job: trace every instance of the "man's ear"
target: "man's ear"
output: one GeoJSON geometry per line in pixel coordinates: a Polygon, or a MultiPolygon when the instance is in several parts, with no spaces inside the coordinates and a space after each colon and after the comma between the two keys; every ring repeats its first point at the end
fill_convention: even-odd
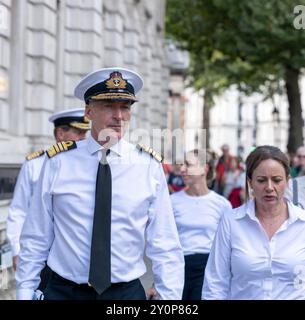
{"type": "Polygon", "coordinates": [[[58,142],[63,141],[63,129],[59,127],[57,127],[54,131],[54,136],[56,141],[58,142]]]}
{"type": "Polygon", "coordinates": [[[85,111],[85,117],[86,117],[90,120],[92,120],[91,114],[92,112],[91,106],[88,105],[90,104],[86,104],[85,111]]]}

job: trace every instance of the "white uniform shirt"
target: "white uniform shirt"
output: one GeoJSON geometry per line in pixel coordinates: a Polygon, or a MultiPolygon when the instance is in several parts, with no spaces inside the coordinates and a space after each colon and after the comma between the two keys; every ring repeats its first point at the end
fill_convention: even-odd
{"type": "MultiPolygon", "coordinates": [[[[92,232],[95,198],[96,175],[102,148],[91,136],[87,139],[77,142],[77,148],[57,155],[45,162],[40,180],[33,196],[34,200],[22,231],[20,259],[16,273],[18,299],[30,299],[39,283],[39,274],[46,260],[52,270],[67,279],[79,283],[88,283],[92,232]]],[[[161,164],[145,152],[140,151],[133,145],[121,139],[112,149],[107,159],[111,168],[112,180],[112,214],[111,237],[111,279],[113,283],[131,281],[143,275],[146,271],[143,255],[146,233],[147,241],[146,255],[152,260],[155,286],[162,299],[181,299],[184,282],[184,260],[177,232],[165,178],[161,164]]]]}
{"type": "Polygon", "coordinates": [[[213,191],[209,191],[207,195],[197,197],[188,195],[184,190],[171,194],[171,199],[176,223],[180,241],[184,255],[189,255],[199,253],[205,254],[209,253],[211,248],[218,224],[224,211],[231,211],[232,207],[228,200],[213,191]]]}
{"type": "Polygon", "coordinates": [[[11,245],[12,251],[13,256],[18,256],[20,248],[19,240],[22,228],[28,211],[30,206],[31,200],[33,194],[34,188],[38,180],[45,157],[43,155],[34,159],[24,162],[19,173],[16,185],[15,186],[13,199],[9,208],[9,212],[7,222],[7,237],[11,245]]]}
{"type": "Polygon", "coordinates": [[[202,299],[231,299],[264,300],[287,299],[292,300],[305,299],[305,211],[288,202],[289,217],[277,231],[270,240],[255,215],[255,203],[252,199],[246,204],[225,214],[221,220],[210,254],[206,269],[202,295],[202,299]]]}

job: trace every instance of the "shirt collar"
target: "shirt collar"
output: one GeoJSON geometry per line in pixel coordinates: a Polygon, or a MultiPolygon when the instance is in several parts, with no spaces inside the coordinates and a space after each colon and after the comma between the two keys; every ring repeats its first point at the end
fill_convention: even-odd
{"type": "MultiPolygon", "coordinates": [[[[120,139],[117,143],[110,148],[111,152],[113,152],[121,157],[128,146],[128,142],[123,139],[120,139]]],[[[93,154],[103,149],[105,149],[92,137],[91,133],[87,139],[88,141],[88,150],[90,154],[93,154]]]]}
{"type": "Polygon", "coordinates": [[[289,218],[288,219],[289,223],[291,223],[299,219],[303,221],[305,221],[305,211],[297,206],[294,205],[290,200],[286,200],[288,205],[289,218]]]}
{"type": "MultiPolygon", "coordinates": [[[[257,220],[255,213],[255,202],[254,200],[250,200],[242,206],[236,209],[234,217],[236,218],[234,219],[240,219],[246,216],[247,215],[253,220],[257,220]]],[[[285,199],[285,201],[287,201],[289,217],[288,220],[289,224],[292,223],[298,219],[305,221],[305,211],[300,208],[296,206],[290,201],[285,199]]]]}
{"type": "Polygon", "coordinates": [[[256,219],[255,214],[255,204],[254,200],[249,200],[242,206],[234,210],[235,211],[234,218],[236,219],[240,219],[246,216],[247,214],[252,220],[256,219]]]}

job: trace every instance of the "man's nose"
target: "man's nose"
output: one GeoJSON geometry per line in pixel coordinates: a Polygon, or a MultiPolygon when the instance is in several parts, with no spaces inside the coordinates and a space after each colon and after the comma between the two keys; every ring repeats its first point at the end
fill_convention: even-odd
{"type": "Polygon", "coordinates": [[[122,109],[119,107],[114,107],[112,111],[113,117],[117,119],[122,119],[122,109]]]}

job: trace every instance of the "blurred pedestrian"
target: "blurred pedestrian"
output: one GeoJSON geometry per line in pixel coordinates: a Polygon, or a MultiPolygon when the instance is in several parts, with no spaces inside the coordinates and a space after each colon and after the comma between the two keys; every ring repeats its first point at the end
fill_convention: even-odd
{"type": "Polygon", "coordinates": [[[208,188],[207,182],[213,175],[213,163],[209,157],[209,153],[206,153],[202,150],[195,149],[187,153],[185,157],[185,162],[181,168],[181,172],[183,180],[186,186],[186,189],[175,193],[171,195],[171,199],[180,241],[182,246],[185,262],[185,281],[182,300],[200,300],[202,289],[204,273],[205,268],[216,230],[222,214],[226,211],[231,211],[231,205],[226,199],[208,188]]]}
{"type": "Polygon", "coordinates": [[[209,175],[209,179],[207,181],[209,189],[214,190],[215,192],[216,186],[216,168],[218,161],[218,156],[216,152],[210,149],[207,152],[207,153],[210,158],[211,159],[209,164],[210,168],[212,168],[213,175],[209,175]]]}
{"type": "Polygon", "coordinates": [[[294,204],[304,209],[305,209],[305,148],[304,146],[297,148],[297,151],[296,156],[298,160],[298,165],[294,168],[297,168],[297,173],[295,177],[289,181],[289,185],[286,191],[286,197],[291,200],[294,204]]]}
{"type": "Polygon", "coordinates": [[[245,174],[240,165],[240,160],[236,157],[231,157],[230,161],[229,168],[224,175],[224,189],[223,194],[230,202],[233,208],[239,207],[244,201],[245,182],[246,182],[245,174]]]}
{"type": "Polygon", "coordinates": [[[298,148],[296,152],[297,164],[294,168],[294,177],[304,176],[305,174],[305,146],[302,146],[298,148]]]}
{"type": "Polygon", "coordinates": [[[296,177],[298,175],[299,169],[299,159],[296,154],[292,156],[290,163],[290,174],[292,178],[296,177]]]}
{"type": "Polygon", "coordinates": [[[305,209],[305,176],[300,176],[289,180],[289,184],[287,190],[286,188],[286,192],[285,196],[297,206],[298,206],[303,209],[305,209]]]}
{"type": "Polygon", "coordinates": [[[171,194],[179,191],[185,188],[185,185],[183,179],[181,175],[181,171],[180,171],[182,164],[178,163],[174,164],[173,163],[172,170],[169,174],[168,179],[168,185],[169,191],[171,194]]]}
{"type": "Polygon", "coordinates": [[[216,166],[216,179],[215,190],[218,194],[223,195],[224,190],[225,186],[225,174],[230,168],[230,162],[232,157],[230,154],[230,149],[228,144],[225,144],[221,146],[222,154],[218,160],[218,162],[216,166]]]}
{"type": "Polygon", "coordinates": [[[165,163],[163,159],[162,165],[164,172],[166,180],[168,181],[169,174],[170,174],[172,170],[172,166],[168,163],[165,163]]]}

